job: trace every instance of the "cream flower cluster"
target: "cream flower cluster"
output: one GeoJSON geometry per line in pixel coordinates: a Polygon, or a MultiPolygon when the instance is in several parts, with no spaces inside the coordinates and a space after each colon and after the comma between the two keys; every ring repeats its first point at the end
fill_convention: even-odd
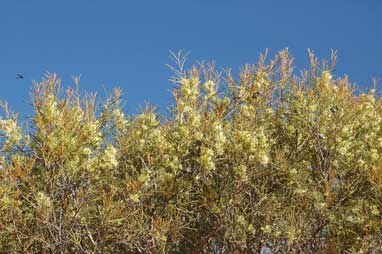
{"type": "Polygon", "coordinates": [[[18,144],[22,138],[21,130],[20,129],[17,125],[15,120],[11,119],[5,119],[7,120],[0,119],[0,129],[3,134],[5,139],[3,145],[2,149],[3,151],[7,151],[14,145],[18,144]]]}
{"type": "Polygon", "coordinates": [[[51,199],[43,192],[38,192],[36,198],[37,209],[44,220],[47,221],[49,218],[49,216],[52,211],[53,205],[51,199]]]}
{"type": "Polygon", "coordinates": [[[101,161],[103,167],[108,168],[113,168],[118,166],[117,153],[117,151],[112,144],[111,146],[111,144],[107,146],[103,154],[101,161]]]}
{"type": "Polygon", "coordinates": [[[197,97],[199,94],[199,86],[200,82],[198,78],[184,79],[184,77],[181,81],[182,85],[181,88],[181,92],[182,96],[186,99],[191,99],[189,100],[194,101],[197,97]]]}
{"type": "Polygon", "coordinates": [[[215,165],[213,157],[214,157],[214,152],[212,149],[204,147],[202,147],[201,150],[201,155],[199,159],[200,163],[207,172],[208,172],[215,169],[215,165]]]}
{"type": "Polygon", "coordinates": [[[215,143],[214,143],[217,155],[222,155],[224,151],[225,147],[226,141],[227,140],[222,126],[220,123],[214,123],[213,125],[214,139],[215,143]]]}

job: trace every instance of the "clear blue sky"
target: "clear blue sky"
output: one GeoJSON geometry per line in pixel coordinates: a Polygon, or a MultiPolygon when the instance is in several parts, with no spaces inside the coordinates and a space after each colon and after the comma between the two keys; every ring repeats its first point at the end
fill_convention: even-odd
{"type": "Polygon", "coordinates": [[[232,67],[236,70],[245,63],[256,61],[260,53],[269,47],[272,55],[287,46],[296,58],[297,66],[301,67],[307,64],[307,48],[313,49],[319,57],[329,57],[330,48],[338,49],[339,61],[335,75],[348,74],[353,82],[358,83],[362,88],[370,87],[372,77],[382,77],[382,0],[339,0],[301,1],[271,0],[264,1],[226,0],[197,0],[181,1],[155,0],[149,1],[115,0],[111,1],[83,0],[45,1],[36,0],[30,1],[13,0],[0,2],[0,99],[8,101],[13,109],[24,114],[32,109],[28,104],[31,80],[39,80],[46,71],[59,73],[64,81],[70,81],[71,75],[82,75],[82,89],[104,93],[102,86],[109,88],[117,86],[123,88],[129,112],[136,112],[139,105],[143,105],[145,100],[157,105],[163,113],[171,100],[171,85],[168,81],[171,72],[164,65],[169,62],[169,50],[184,49],[191,52],[189,60],[216,60],[218,67],[232,67]],[[15,76],[19,71],[25,75],[25,80],[16,80],[15,76]]]}

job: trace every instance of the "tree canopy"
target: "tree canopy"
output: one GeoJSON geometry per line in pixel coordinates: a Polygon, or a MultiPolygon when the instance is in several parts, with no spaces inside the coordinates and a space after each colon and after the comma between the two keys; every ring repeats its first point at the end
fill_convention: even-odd
{"type": "Polygon", "coordinates": [[[357,93],[357,87],[351,84],[347,77],[332,77],[336,58],[333,52],[330,62],[320,61],[309,51],[310,68],[297,75],[293,68],[293,58],[284,49],[269,62],[263,54],[257,64],[243,66],[236,78],[230,70],[218,71],[213,63],[201,63],[186,69],[181,55],[174,55],[174,104],[169,106],[169,116],[161,116],[153,106],[148,106],[139,114],[128,116],[122,109],[123,101],[121,89],[115,89],[111,95],[100,101],[95,94],[81,92],[77,78],[72,86],[63,86],[56,74],[50,74],[34,85],[32,96],[34,113],[29,122],[20,123],[16,114],[11,112],[6,103],[2,103],[4,113],[0,121],[0,253],[175,253],[259,253],[262,246],[266,246],[274,253],[381,253],[382,243],[382,103],[375,87],[366,92],[357,93]]]}

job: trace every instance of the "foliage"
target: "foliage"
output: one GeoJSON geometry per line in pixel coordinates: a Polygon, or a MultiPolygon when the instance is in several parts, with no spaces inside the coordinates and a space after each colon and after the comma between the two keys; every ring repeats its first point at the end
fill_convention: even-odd
{"type": "Polygon", "coordinates": [[[173,91],[175,102],[167,118],[160,116],[153,107],[148,107],[136,116],[125,116],[121,108],[121,91],[117,89],[98,106],[95,94],[83,94],[79,91],[77,78],[74,86],[64,89],[56,75],[47,75],[41,82],[34,84],[33,101],[35,112],[32,121],[20,127],[16,115],[9,112],[7,105],[3,103],[4,115],[0,122],[0,253],[259,253],[261,245],[267,245],[275,253],[369,253],[381,251],[382,238],[382,103],[374,89],[355,96],[355,90],[346,77],[333,79],[332,72],[336,57],[333,52],[331,64],[320,63],[310,51],[311,68],[297,76],[293,74],[293,60],[285,49],[267,64],[264,54],[257,65],[245,65],[236,79],[229,70],[217,72],[213,64],[202,63],[185,71],[182,56],[174,56],[180,68],[174,68],[176,86],[173,91]]]}

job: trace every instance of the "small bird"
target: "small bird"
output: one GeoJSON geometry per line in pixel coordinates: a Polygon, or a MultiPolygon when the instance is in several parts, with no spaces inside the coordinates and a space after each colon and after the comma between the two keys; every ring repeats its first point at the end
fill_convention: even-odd
{"type": "Polygon", "coordinates": [[[18,73],[16,75],[16,79],[24,79],[24,76],[22,74],[18,73]]]}

